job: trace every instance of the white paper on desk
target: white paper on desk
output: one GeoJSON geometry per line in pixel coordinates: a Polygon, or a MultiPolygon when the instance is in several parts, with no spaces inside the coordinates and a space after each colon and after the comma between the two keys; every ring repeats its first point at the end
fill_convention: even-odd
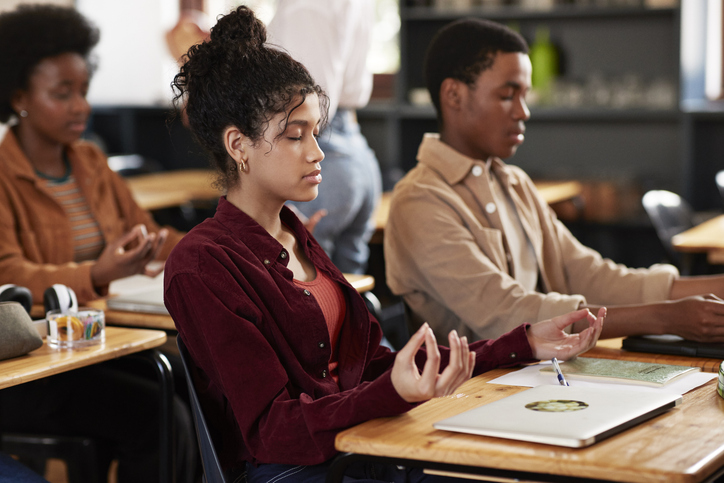
{"type": "Polygon", "coordinates": [[[163,289],[163,272],[162,272],[155,277],[150,277],[140,274],[131,276],[116,280],[110,283],[109,288],[109,295],[121,295],[134,294],[155,289],[163,289]]]}
{"type": "MultiPolygon", "coordinates": [[[[631,384],[622,385],[604,381],[598,381],[594,382],[590,381],[568,379],[569,385],[582,387],[589,386],[593,387],[604,384],[608,385],[634,388],[644,390],[668,391],[680,394],[684,394],[696,388],[717,377],[716,373],[695,372],[684,376],[662,387],[655,387],[631,384]]],[[[533,387],[544,385],[558,384],[555,373],[542,373],[540,370],[542,365],[550,365],[551,361],[542,361],[541,363],[523,368],[487,382],[493,384],[533,387]]]]}

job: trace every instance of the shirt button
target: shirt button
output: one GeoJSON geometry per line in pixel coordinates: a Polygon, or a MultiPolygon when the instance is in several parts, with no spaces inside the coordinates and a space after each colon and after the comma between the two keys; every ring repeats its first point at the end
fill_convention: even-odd
{"type": "Polygon", "coordinates": [[[485,205],[485,209],[487,213],[491,214],[495,212],[497,208],[495,204],[496,203],[490,202],[485,205]]]}
{"type": "Polygon", "coordinates": [[[323,342],[319,342],[318,345],[319,348],[323,348],[325,347],[325,343],[323,342]]]}
{"type": "Polygon", "coordinates": [[[266,266],[270,265],[270,261],[268,259],[264,259],[263,261],[264,265],[268,265],[266,266]]]}
{"type": "Polygon", "coordinates": [[[283,251],[280,254],[280,258],[285,259],[287,258],[287,252],[285,250],[281,250],[283,251]]]}
{"type": "Polygon", "coordinates": [[[506,258],[509,263],[512,261],[512,257],[510,253],[508,253],[507,255],[506,253],[506,258]]]}
{"type": "Polygon", "coordinates": [[[328,371],[325,369],[324,369],[321,374],[322,379],[323,378],[326,378],[328,374],[328,371]]]}
{"type": "Polygon", "coordinates": [[[512,351],[509,355],[510,358],[513,359],[517,358],[517,353],[513,352],[512,351]]]}
{"type": "Polygon", "coordinates": [[[481,166],[477,165],[476,165],[472,168],[472,172],[473,176],[478,177],[482,175],[483,173],[483,169],[481,166]]]}
{"type": "Polygon", "coordinates": [[[304,289],[304,292],[303,293],[307,296],[311,295],[312,294],[308,291],[310,290],[304,289]]]}

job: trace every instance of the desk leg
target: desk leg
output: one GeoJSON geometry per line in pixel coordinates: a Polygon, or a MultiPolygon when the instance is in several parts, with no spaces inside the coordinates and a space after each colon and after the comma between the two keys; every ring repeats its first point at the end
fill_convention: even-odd
{"type": "Polygon", "coordinates": [[[160,461],[160,483],[175,483],[175,471],[173,442],[175,429],[174,425],[173,406],[174,384],[171,366],[166,356],[153,348],[128,357],[138,356],[151,362],[158,378],[161,392],[159,411],[160,415],[159,419],[160,439],[159,451],[160,461]]]}

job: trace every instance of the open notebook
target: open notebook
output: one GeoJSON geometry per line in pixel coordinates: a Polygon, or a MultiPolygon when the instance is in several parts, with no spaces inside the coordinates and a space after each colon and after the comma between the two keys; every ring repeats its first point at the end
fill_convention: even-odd
{"type": "Polygon", "coordinates": [[[107,301],[108,309],[115,310],[159,314],[169,314],[163,302],[163,273],[155,277],[147,277],[143,275],[136,275],[115,281],[110,284],[109,291],[111,296],[107,301]]]}
{"type": "Polygon", "coordinates": [[[598,387],[583,387],[551,385],[542,385],[467,411],[433,424],[437,429],[532,442],[571,447],[585,447],[597,442],[660,414],[682,403],[681,395],[665,391],[649,390],[645,391],[614,387],[609,385],[598,387]]]}

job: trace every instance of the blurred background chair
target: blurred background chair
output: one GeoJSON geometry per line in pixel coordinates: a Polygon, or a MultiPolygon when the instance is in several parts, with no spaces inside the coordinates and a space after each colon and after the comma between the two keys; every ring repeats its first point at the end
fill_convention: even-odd
{"type": "Polygon", "coordinates": [[[651,190],[644,194],[642,201],[643,206],[649,217],[656,231],[658,237],[666,251],[669,261],[678,267],[682,275],[690,275],[694,273],[707,273],[706,259],[696,254],[677,252],[671,243],[673,236],[695,226],[695,215],[690,205],[678,194],[664,190],[651,190]]]}
{"type": "Polygon", "coordinates": [[[115,172],[124,177],[127,177],[142,174],[147,174],[161,171],[162,167],[160,163],[150,158],[136,154],[124,154],[120,155],[113,155],[108,157],[108,166],[115,172]]]}
{"type": "Polygon", "coordinates": [[[724,170],[722,170],[716,173],[715,180],[716,184],[722,199],[722,203],[724,206],[724,170]]]}

